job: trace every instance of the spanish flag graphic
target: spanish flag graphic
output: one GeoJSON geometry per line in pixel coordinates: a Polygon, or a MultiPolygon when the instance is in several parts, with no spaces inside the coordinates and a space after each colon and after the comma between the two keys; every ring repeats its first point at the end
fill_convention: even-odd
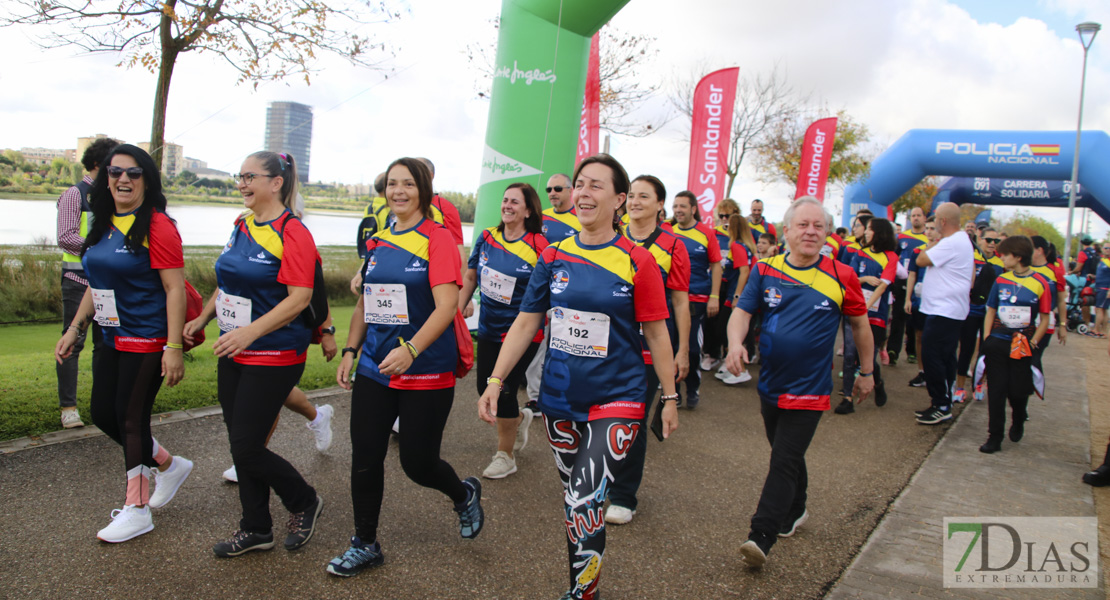
{"type": "Polygon", "coordinates": [[[1032,152],[1035,156],[1058,156],[1060,152],[1060,148],[1059,144],[1030,144],[1029,147],[1032,152]]]}

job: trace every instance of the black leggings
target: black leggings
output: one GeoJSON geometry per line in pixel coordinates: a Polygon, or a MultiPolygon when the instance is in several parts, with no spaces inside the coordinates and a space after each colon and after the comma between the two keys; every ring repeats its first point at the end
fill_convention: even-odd
{"type": "MultiPolygon", "coordinates": [[[[502,389],[498,399],[497,412],[497,419],[515,419],[520,415],[517,400],[517,392],[528,368],[537,353],[539,346],[539,342],[533,342],[528,347],[522,357],[516,364],[502,383],[502,389]]],[[[499,355],[503,342],[478,339],[477,351],[477,389],[480,397],[484,393],[487,387],[487,379],[491,376],[499,355]]]]}
{"type": "Polygon", "coordinates": [[[712,318],[706,317],[703,326],[704,338],[703,342],[702,353],[715,359],[723,359],[727,352],[727,324],[732,312],[732,308],[722,305],[719,312],[712,318]]]}
{"type": "Polygon", "coordinates": [[[91,395],[91,412],[93,423],[103,432],[123,447],[127,477],[126,504],[145,505],[149,498],[150,470],[156,466],[154,459],[154,441],[151,435],[150,420],[154,401],[162,383],[161,366],[162,352],[148,353],[122,352],[106,343],[93,362],[93,379],[91,395]]]}
{"type": "Polygon", "coordinates": [[[569,563],[570,587],[573,597],[588,600],[596,598],[599,575],[605,548],[604,504],[610,487],[627,465],[628,452],[636,438],[642,433],[640,419],[618,418],[607,418],[584,422],[556,419],[543,415],[548,437],[564,487],[565,517],[569,563]]]}
{"type": "Polygon", "coordinates": [[[352,445],[351,490],[356,534],[365,543],[375,542],[384,490],[384,464],[394,419],[400,418],[399,450],[401,466],[410,480],[422,486],[440,490],[456,504],[466,501],[468,492],[451,466],[439,456],[443,432],[453,403],[454,388],[431,390],[403,390],[387,387],[363,375],[357,375],[352,394],[350,430],[352,445]]]}
{"type": "Polygon", "coordinates": [[[992,336],[982,343],[985,360],[989,417],[988,426],[988,437],[999,440],[1003,437],[1006,421],[1006,407],[1008,402],[1012,410],[1012,418],[1014,422],[1025,422],[1027,415],[1028,399],[1033,390],[1031,367],[1033,358],[1010,359],[1010,341],[992,336]]]}
{"type": "Polygon", "coordinates": [[[281,366],[242,365],[227,357],[218,360],[218,397],[222,408],[232,454],[238,477],[238,488],[242,509],[239,529],[249,532],[268,533],[272,530],[272,520],[269,508],[271,487],[290,513],[302,512],[312,506],[316,499],[316,492],[290,463],[266,447],[266,440],[287,397],[299,380],[304,370],[304,364],[281,366]]]}

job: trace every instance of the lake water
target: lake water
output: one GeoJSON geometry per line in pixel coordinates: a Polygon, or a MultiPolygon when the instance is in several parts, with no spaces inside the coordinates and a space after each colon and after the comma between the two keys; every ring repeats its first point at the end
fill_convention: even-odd
{"type": "MultiPolygon", "coordinates": [[[[56,224],[57,214],[56,203],[51,201],[17,200],[0,199],[0,244],[13,244],[20,245],[37,243],[45,237],[52,246],[56,241],[56,224]]],[[[243,211],[242,207],[224,206],[175,206],[171,203],[166,212],[175,220],[185,246],[223,245],[227,242],[234,220],[243,211]]],[[[352,215],[316,214],[309,212],[304,219],[304,223],[312,233],[317,244],[323,246],[345,246],[354,247],[356,230],[362,217],[352,215]]],[[[473,225],[463,224],[463,240],[470,240],[473,232],[473,225]]]]}

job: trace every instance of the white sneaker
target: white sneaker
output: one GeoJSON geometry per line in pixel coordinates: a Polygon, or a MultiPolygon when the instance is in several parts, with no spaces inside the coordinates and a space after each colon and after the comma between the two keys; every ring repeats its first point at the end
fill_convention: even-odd
{"type": "Polygon", "coordinates": [[[61,423],[64,429],[68,429],[84,427],[85,425],[81,419],[78,411],[76,407],[70,408],[62,409],[61,414],[61,423]]]}
{"type": "Polygon", "coordinates": [[[752,377],[746,369],[738,375],[734,375],[730,372],[726,371],[724,375],[720,379],[722,382],[728,385],[733,385],[751,381],[752,377]]]}
{"type": "Polygon", "coordinates": [[[306,424],[307,428],[311,430],[315,437],[315,441],[316,449],[320,452],[324,452],[328,450],[332,442],[332,434],[331,421],[334,414],[334,410],[332,406],[327,404],[322,406],[317,406],[317,416],[315,420],[306,424]]]}
{"type": "Polygon", "coordinates": [[[178,456],[174,456],[171,466],[167,471],[161,471],[157,469],[152,470],[155,482],[155,488],[148,503],[151,508],[160,508],[168,503],[175,495],[183,483],[187,479],[193,468],[194,463],[188,459],[178,456]]]}
{"type": "Polygon", "coordinates": [[[236,467],[233,464],[229,469],[225,470],[222,475],[225,480],[231,483],[238,483],[236,467]]]}
{"type": "Polygon", "coordinates": [[[98,539],[105,542],[114,543],[124,542],[151,531],[153,527],[151,512],[149,508],[139,508],[133,505],[126,505],[121,509],[116,509],[111,512],[112,522],[106,527],[100,530],[97,534],[98,539]]]}
{"type": "Polygon", "coordinates": [[[630,522],[635,514],[636,511],[611,503],[605,513],[604,519],[607,523],[616,524],[626,524],[630,522]]]}
{"type": "Polygon", "coordinates": [[[397,417],[392,427],[392,433],[395,434],[399,434],[399,417],[397,417]]]}
{"type": "Polygon", "coordinates": [[[706,355],[701,358],[700,365],[701,370],[706,371],[710,371],[718,367],[721,363],[720,359],[717,359],[707,355],[706,355]]]}
{"type": "Polygon", "coordinates": [[[500,479],[517,472],[517,467],[514,458],[509,456],[505,451],[498,451],[494,456],[492,461],[488,467],[483,471],[482,476],[489,479],[500,479]]]}
{"type": "Polygon", "coordinates": [[[722,380],[726,377],[730,376],[732,374],[728,371],[727,366],[722,365],[717,371],[714,376],[716,379],[722,380]]]}
{"type": "Polygon", "coordinates": [[[523,417],[518,426],[514,448],[514,453],[520,451],[527,445],[529,437],[529,427],[534,417],[534,413],[529,408],[524,408],[520,410],[523,417]]]}

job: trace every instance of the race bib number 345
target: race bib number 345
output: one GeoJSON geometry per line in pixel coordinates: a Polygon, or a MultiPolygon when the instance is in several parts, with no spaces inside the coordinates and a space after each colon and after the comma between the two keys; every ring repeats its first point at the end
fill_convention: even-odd
{"type": "Polygon", "coordinates": [[[364,284],[364,322],[372,324],[397,325],[404,325],[409,323],[406,288],[403,284],[388,284],[375,283],[371,284],[364,284]]]}
{"type": "Polygon", "coordinates": [[[605,314],[557,307],[548,311],[550,322],[550,349],[559,350],[577,356],[603,358],[607,357],[610,328],[610,318],[605,314]]]}

